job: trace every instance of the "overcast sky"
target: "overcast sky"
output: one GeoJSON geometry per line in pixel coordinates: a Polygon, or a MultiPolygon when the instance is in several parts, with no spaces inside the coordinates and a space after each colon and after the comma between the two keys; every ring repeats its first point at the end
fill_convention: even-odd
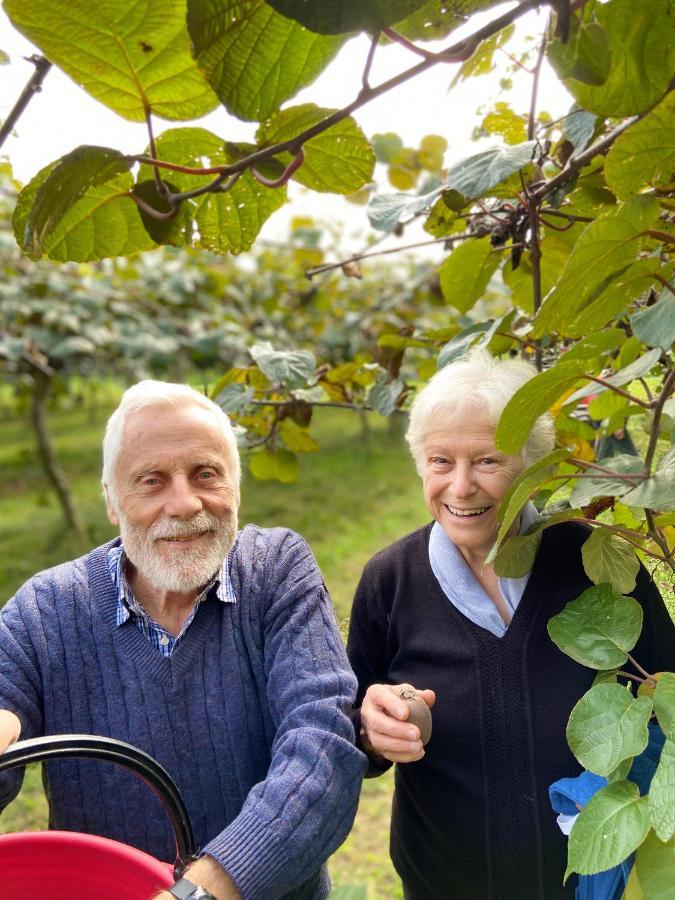
{"type": "MultiPolygon", "coordinates": [[[[42,93],[32,101],[16,127],[16,135],[7,140],[1,152],[10,158],[17,178],[25,183],[44,165],[82,144],[109,146],[124,152],[141,152],[147,144],[146,126],[126,121],[90,97],[55,67],[47,75],[42,93]]],[[[356,111],[355,117],[367,136],[386,131],[396,131],[408,146],[417,146],[424,135],[435,132],[448,140],[447,164],[477,151],[478,147],[470,139],[473,128],[480,120],[475,111],[499,96],[499,77],[511,65],[505,54],[497,53],[500,72],[468,80],[448,93],[448,87],[457,70],[457,64],[438,66],[356,111]]],[[[312,215],[317,219],[345,221],[346,231],[356,236],[345,244],[355,249],[367,228],[365,209],[328,195],[318,195],[293,186],[293,203],[275,214],[263,229],[262,236],[278,240],[286,235],[290,215],[312,215]]],[[[368,46],[368,39],[362,36],[349,42],[318,80],[289,103],[311,102],[328,107],[343,107],[357,95],[368,46]]],[[[0,67],[0,120],[7,115],[34,69],[21,58],[37,50],[14,29],[0,8],[0,48],[10,56],[12,64],[0,67]]],[[[419,58],[397,46],[379,47],[370,83],[375,84],[417,62],[419,58]]],[[[229,140],[252,140],[256,125],[231,118],[223,108],[200,120],[198,124],[229,140]]],[[[546,67],[541,81],[539,109],[545,109],[557,118],[566,112],[572,101],[546,67]]],[[[532,77],[522,72],[513,76],[514,89],[502,97],[518,112],[527,113],[532,77]]],[[[519,24],[519,34],[540,34],[549,11],[531,12],[519,24]]],[[[183,124],[156,120],[156,132],[183,124]]],[[[514,4],[508,3],[487,15],[488,20],[514,4]]]]}

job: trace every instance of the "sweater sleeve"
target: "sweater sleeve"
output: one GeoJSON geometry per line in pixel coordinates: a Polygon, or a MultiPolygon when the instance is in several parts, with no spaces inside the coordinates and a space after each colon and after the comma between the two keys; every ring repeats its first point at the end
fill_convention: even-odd
{"type": "MultiPolygon", "coordinates": [[[[19,718],[21,725],[21,740],[34,737],[42,733],[43,722],[41,682],[37,657],[31,636],[38,627],[38,613],[33,579],[10,599],[0,613],[0,709],[10,710],[19,718]]],[[[23,778],[23,769],[0,774],[0,811],[19,793],[23,778]]]]}
{"type": "MultiPolygon", "coordinates": [[[[352,715],[357,741],[357,746],[361,747],[360,732],[361,727],[360,708],[364,695],[371,684],[390,682],[386,649],[387,628],[392,589],[387,587],[383,582],[379,555],[367,565],[357,587],[351,613],[347,646],[348,658],[358,682],[356,702],[352,715]]],[[[369,764],[366,777],[375,777],[388,770],[393,764],[379,756],[368,755],[369,764]]]]}
{"type": "Polygon", "coordinates": [[[267,686],[267,700],[276,729],[267,777],[252,788],[237,818],[203,849],[218,861],[234,881],[244,900],[275,900],[310,878],[346,837],[354,819],[366,759],[355,746],[353,730],[348,713],[354,698],[356,683],[347,661],[330,600],[318,569],[306,543],[294,533],[274,529],[264,555],[260,552],[261,532],[254,553],[255,569],[265,566],[263,584],[258,588],[256,570],[252,574],[253,587],[245,599],[251,603],[251,615],[262,616],[263,656],[267,686]]]}

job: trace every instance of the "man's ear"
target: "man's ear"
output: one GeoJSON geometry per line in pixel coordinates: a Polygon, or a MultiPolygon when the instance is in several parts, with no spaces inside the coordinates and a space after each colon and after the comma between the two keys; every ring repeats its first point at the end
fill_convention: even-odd
{"type": "Polygon", "coordinates": [[[103,489],[105,498],[107,515],[108,519],[112,525],[117,526],[119,525],[119,517],[115,506],[113,505],[107,484],[103,484],[103,489]]]}

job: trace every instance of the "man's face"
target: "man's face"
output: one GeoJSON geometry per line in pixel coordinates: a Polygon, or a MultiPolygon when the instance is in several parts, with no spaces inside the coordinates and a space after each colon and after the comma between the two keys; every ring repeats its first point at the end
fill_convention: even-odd
{"type": "Polygon", "coordinates": [[[147,407],[129,416],[126,422],[115,470],[117,509],[108,502],[108,516],[113,524],[119,525],[125,552],[138,573],[158,589],[186,593],[197,591],[216,573],[235,541],[237,528],[238,487],[231,478],[225,439],[212,413],[196,404],[187,403],[178,407],[147,407]]]}

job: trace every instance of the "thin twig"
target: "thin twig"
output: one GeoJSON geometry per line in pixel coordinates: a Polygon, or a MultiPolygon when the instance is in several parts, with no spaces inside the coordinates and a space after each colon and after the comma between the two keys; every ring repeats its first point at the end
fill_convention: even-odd
{"type": "Polygon", "coordinates": [[[362,90],[366,91],[370,89],[369,78],[376,51],[381,33],[377,32],[372,37],[362,76],[362,90]]]}
{"type": "Polygon", "coordinates": [[[25,86],[14,106],[0,128],[0,148],[11,133],[16,123],[28,105],[31,99],[41,90],[43,82],[52,64],[43,55],[34,55],[26,59],[35,66],[35,70],[25,86]]]}
{"type": "Polygon", "coordinates": [[[613,385],[606,380],[599,377],[584,373],[581,377],[582,377],[599,384],[631,401],[632,402],[646,409],[651,409],[654,407],[652,403],[643,400],[618,387],[613,385]]]}
{"type": "Polygon", "coordinates": [[[628,659],[635,668],[647,679],[653,680],[652,675],[646,670],[628,653],[627,654],[628,659]]]}
{"type": "Polygon", "coordinates": [[[531,141],[535,138],[536,112],[536,108],[541,67],[543,63],[551,17],[550,16],[542,38],[538,52],[537,59],[532,73],[533,80],[528,117],[527,139],[531,141]]]}
{"type": "MultiPolygon", "coordinates": [[[[156,146],[152,121],[152,116],[150,108],[145,110],[146,125],[148,132],[151,157],[155,158],[158,156],[156,146]]],[[[153,165],[152,167],[155,184],[158,194],[163,197],[167,197],[170,192],[162,180],[160,175],[160,171],[157,165],[153,165]]]]}

